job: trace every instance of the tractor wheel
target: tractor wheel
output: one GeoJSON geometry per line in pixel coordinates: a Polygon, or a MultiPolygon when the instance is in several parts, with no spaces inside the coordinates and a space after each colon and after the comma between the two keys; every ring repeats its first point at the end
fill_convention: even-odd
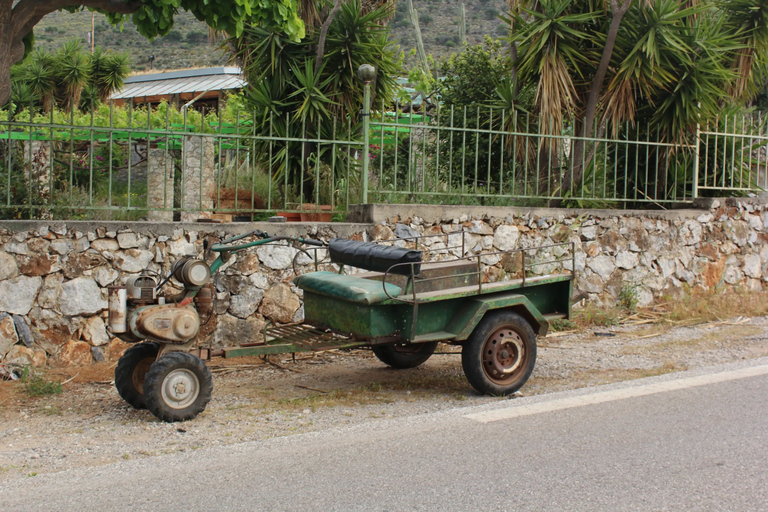
{"type": "Polygon", "coordinates": [[[530,324],[520,315],[511,311],[501,310],[486,314],[465,343],[462,350],[462,367],[470,384],[481,393],[502,396],[512,394],[521,388],[529,378],[535,366],[536,354],[536,337],[530,324]]]}
{"type": "Polygon", "coordinates": [[[147,409],[158,418],[167,422],[185,421],[193,418],[203,411],[210,400],[213,388],[212,377],[210,372],[203,361],[194,355],[184,352],[170,352],[158,358],[148,371],[145,380],[144,387],[147,409]]]}
{"type": "Polygon", "coordinates": [[[137,409],[146,409],[146,403],[143,391],[145,376],[152,364],[156,360],[159,350],[158,343],[139,343],[126,350],[119,360],[115,372],[115,385],[120,396],[129,404],[137,409]]]}
{"type": "Polygon", "coordinates": [[[438,342],[427,342],[429,343],[407,344],[390,344],[374,345],[372,348],[374,355],[382,362],[396,369],[405,369],[417,367],[429,359],[434,352],[437,346],[438,342]]]}

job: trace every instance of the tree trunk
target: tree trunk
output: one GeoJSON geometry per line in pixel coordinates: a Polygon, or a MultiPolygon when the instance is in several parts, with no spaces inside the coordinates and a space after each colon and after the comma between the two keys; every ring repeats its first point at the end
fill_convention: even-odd
{"type": "MultiPolygon", "coordinates": [[[[611,0],[612,18],[600,63],[593,79],[583,121],[582,139],[575,140],[571,154],[571,169],[564,177],[561,191],[561,195],[569,191],[572,185],[581,181],[586,161],[584,155],[587,145],[586,139],[592,136],[598,101],[603,88],[603,83],[605,79],[615,45],[616,39],[621,22],[629,7],[632,0],[624,0],[620,6],[617,0],[611,0]]],[[[552,206],[560,206],[561,198],[553,201],[552,206]]]]}
{"type": "Polygon", "coordinates": [[[11,22],[11,11],[12,1],[0,1],[0,108],[6,105],[10,98],[11,91],[10,68],[13,63],[11,61],[12,57],[11,53],[13,30],[11,22]]]}

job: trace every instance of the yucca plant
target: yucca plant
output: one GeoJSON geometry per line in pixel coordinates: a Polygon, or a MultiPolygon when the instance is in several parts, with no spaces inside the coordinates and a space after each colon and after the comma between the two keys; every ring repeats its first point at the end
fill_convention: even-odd
{"type": "Polygon", "coordinates": [[[105,51],[98,46],[90,56],[91,76],[91,85],[98,91],[98,99],[102,102],[107,102],[111,94],[123,87],[125,79],[130,72],[129,58],[127,54],[117,54],[105,51]]]}
{"type": "Polygon", "coordinates": [[[83,88],[90,82],[91,76],[91,68],[89,60],[87,56],[83,51],[82,43],[77,40],[73,40],[66,43],[56,54],[56,72],[59,85],[58,95],[65,109],[69,112],[80,104],[80,99],[83,88]]]}
{"type": "Polygon", "coordinates": [[[319,193],[316,180],[322,173],[336,181],[348,178],[348,171],[358,164],[349,147],[311,142],[294,142],[274,139],[297,138],[331,140],[347,140],[359,137],[361,129],[360,117],[363,95],[363,84],[357,77],[357,68],[364,63],[376,66],[378,74],[372,86],[375,106],[391,100],[399,67],[384,24],[392,9],[386,5],[371,10],[364,8],[359,0],[350,0],[329,11],[330,1],[317,0],[314,12],[329,12],[323,23],[325,31],[316,23],[307,25],[309,29],[307,37],[299,42],[292,41],[280,33],[260,26],[246,26],[240,38],[230,40],[229,48],[234,48],[233,57],[242,64],[249,83],[245,96],[256,117],[255,134],[272,138],[261,143],[256,152],[265,168],[269,168],[275,185],[283,188],[286,195],[294,189],[304,201],[315,202],[319,193]],[[320,172],[320,168],[332,170],[320,172]]]}
{"type": "Polygon", "coordinates": [[[57,87],[56,59],[49,53],[44,50],[40,49],[34,52],[31,57],[28,64],[24,67],[20,73],[19,78],[28,85],[32,93],[40,102],[46,114],[54,107],[54,97],[57,87]]]}
{"type": "MultiPolygon", "coordinates": [[[[562,134],[572,113],[574,138],[570,165],[563,177],[561,195],[577,189],[584,173],[595,153],[593,139],[607,132],[620,137],[631,137],[631,133],[621,134],[628,124],[651,122],[651,133],[658,133],[663,141],[683,145],[689,142],[686,138],[696,124],[715,115],[727,104],[749,100],[768,78],[768,3],[762,0],[624,0],[575,2],[570,0],[510,0],[510,25],[516,27],[510,38],[517,52],[512,73],[520,84],[537,83],[536,113],[545,133],[562,134]]],[[[656,184],[640,184],[659,198],[669,193],[669,176],[661,176],[656,184]]],[[[678,174],[677,163],[670,167],[667,162],[687,162],[670,153],[661,159],[670,173],[678,174]]]]}

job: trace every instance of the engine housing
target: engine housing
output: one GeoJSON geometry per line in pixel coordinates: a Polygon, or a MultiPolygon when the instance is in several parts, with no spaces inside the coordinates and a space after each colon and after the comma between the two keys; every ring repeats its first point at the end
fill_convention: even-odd
{"type": "Polygon", "coordinates": [[[189,305],[181,306],[174,304],[163,304],[139,307],[130,314],[129,325],[132,333],[139,338],[174,343],[184,343],[192,339],[198,334],[200,327],[200,318],[195,308],[189,305]]]}

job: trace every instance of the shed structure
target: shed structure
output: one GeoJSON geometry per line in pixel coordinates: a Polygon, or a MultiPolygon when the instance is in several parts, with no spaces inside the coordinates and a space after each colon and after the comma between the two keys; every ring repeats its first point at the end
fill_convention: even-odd
{"type": "Polygon", "coordinates": [[[157,104],[164,101],[180,107],[191,102],[190,107],[200,110],[217,110],[222,99],[227,93],[241,90],[247,83],[242,76],[241,69],[237,67],[216,67],[137,75],[127,78],[122,89],[114,93],[111,97],[117,106],[132,100],[134,105],[145,104],[157,104]]]}

